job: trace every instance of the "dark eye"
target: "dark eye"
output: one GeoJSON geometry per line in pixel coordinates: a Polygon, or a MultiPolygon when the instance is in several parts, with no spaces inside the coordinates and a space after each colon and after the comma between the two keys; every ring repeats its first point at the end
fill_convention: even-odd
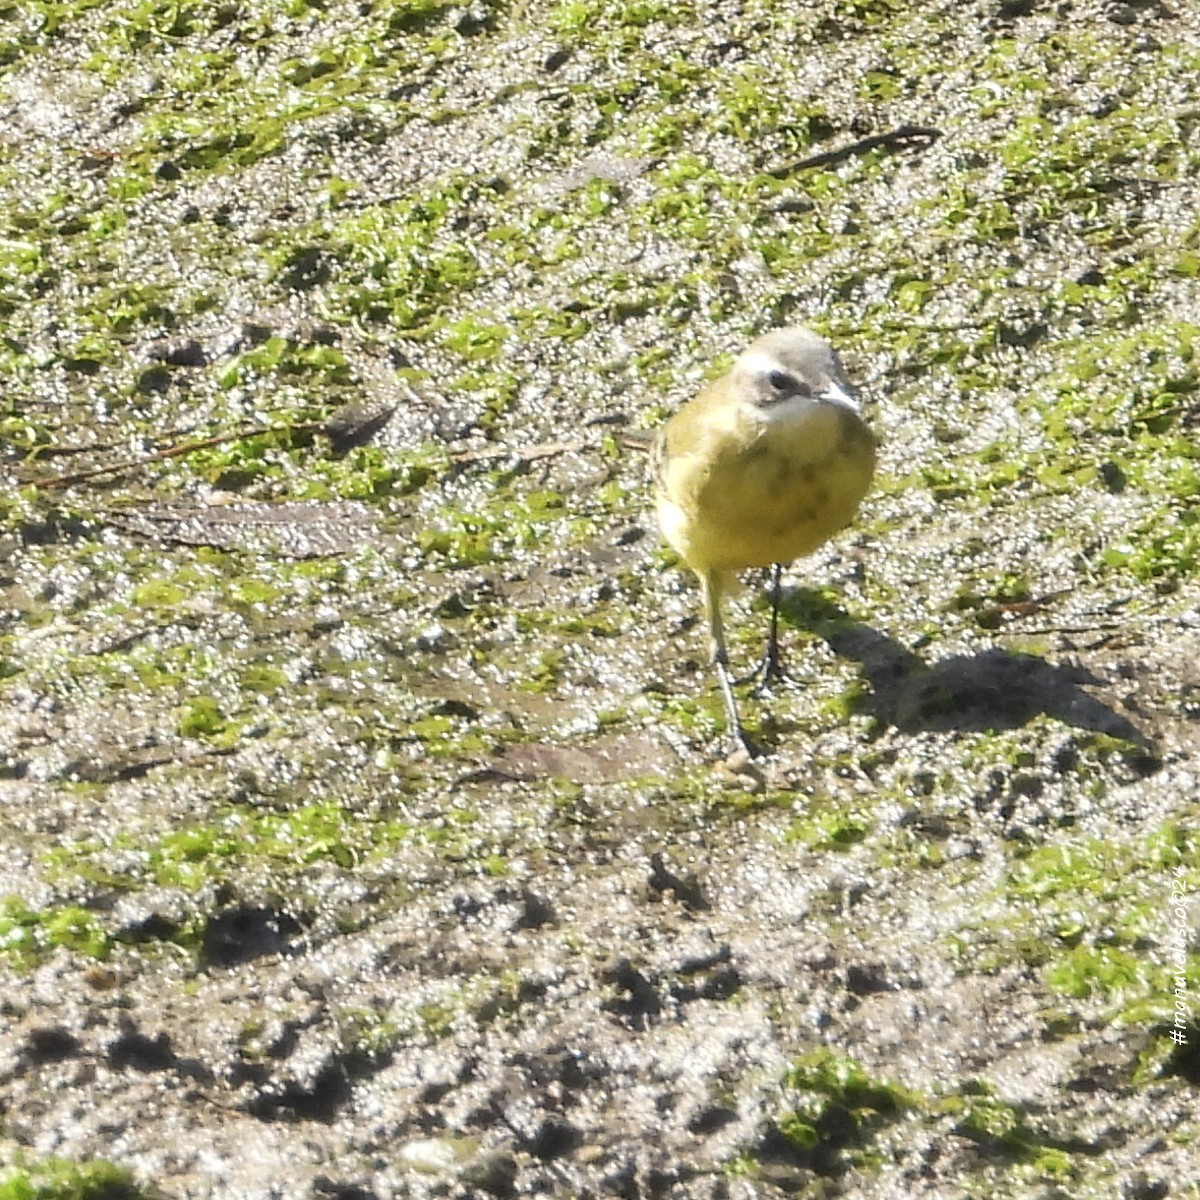
{"type": "Polygon", "coordinates": [[[768,381],[772,388],[781,392],[795,389],[795,382],[791,376],[785,372],[779,371],[771,371],[768,377],[768,381]]]}

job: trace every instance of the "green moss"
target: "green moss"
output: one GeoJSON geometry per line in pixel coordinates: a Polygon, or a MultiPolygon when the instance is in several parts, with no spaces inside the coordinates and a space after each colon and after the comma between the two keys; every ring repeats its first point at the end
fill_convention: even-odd
{"type": "Polygon", "coordinates": [[[111,942],[94,913],[76,906],[53,907],[37,910],[32,909],[14,895],[0,899],[0,952],[19,967],[30,968],[55,947],[64,947],[89,958],[102,959],[109,953],[111,942]]]}
{"type": "Polygon", "coordinates": [[[915,1093],[896,1085],[872,1079],[855,1060],[822,1048],[795,1061],[784,1076],[785,1084],[789,1087],[816,1092],[843,1106],[853,1114],[864,1116],[875,1113],[886,1116],[897,1115],[915,1101],[915,1093]]]}
{"type": "MultiPolygon", "coordinates": [[[[1145,992],[1160,972],[1152,968],[1148,971],[1144,953],[1138,954],[1112,946],[1091,946],[1079,945],[1071,947],[1046,968],[1043,976],[1047,984],[1056,991],[1075,998],[1097,996],[1124,995],[1131,992],[1145,992]]],[[[1072,931],[1068,928],[1064,933],[1064,940],[1069,940],[1072,931]]]]}
{"type": "Polygon", "coordinates": [[[872,822],[866,814],[860,811],[846,811],[841,803],[832,801],[811,801],[805,805],[804,815],[791,823],[785,835],[786,840],[822,850],[844,850],[865,840],[872,829],[872,822]]]}
{"type": "Polygon", "coordinates": [[[390,1059],[394,1051],[410,1034],[404,1023],[393,1016],[368,1007],[342,1007],[336,1014],[339,1042],[350,1050],[357,1062],[370,1067],[385,1065],[390,1059]]]}
{"type": "Polygon", "coordinates": [[[212,696],[197,696],[189,702],[179,719],[177,727],[180,736],[205,738],[223,742],[236,734],[236,728],[223,711],[220,702],[212,696]]]}
{"type": "Polygon", "coordinates": [[[457,1014],[455,1007],[439,1002],[429,1002],[418,1007],[417,1014],[427,1035],[435,1040],[446,1036],[452,1031],[455,1018],[457,1014]]]}
{"type": "MultiPolygon", "coordinates": [[[[433,830],[421,834],[409,823],[383,814],[370,818],[347,810],[331,800],[279,812],[228,808],[209,821],[180,826],[156,838],[118,833],[112,840],[111,851],[137,853],[123,858],[118,869],[110,866],[109,847],[93,841],[61,847],[43,854],[43,866],[53,878],[65,882],[81,879],[112,889],[133,891],[150,883],[197,893],[246,869],[269,873],[273,877],[300,876],[309,865],[324,861],[348,870],[381,861],[397,846],[419,836],[435,837],[433,830]]],[[[19,912],[9,920],[13,930],[27,928],[30,917],[19,912]]],[[[19,948],[31,935],[11,932],[19,948]]],[[[66,910],[65,926],[78,917],[78,910],[66,910]]],[[[81,936],[95,928],[94,920],[81,926],[81,936]]]]}
{"type": "Polygon", "coordinates": [[[1002,888],[1009,915],[985,925],[969,924],[971,953],[978,959],[981,946],[990,946],[982,961],[993,963],[1021,961],[1040,966],[1045,984],[1067,997],[1100,1001],[1108,1011],[1134,1019],[1168,1011],[1173,977],[1161,953],[1153,950],[1164,932],[1170,883],[1177,868],[1190,891],[1200,886],[1195,830],[1173,823],[1164,826],[1133,846],[1079,837],[1030,850],[1014,863],[1002,888]]]}
{"type": "Polygon", "coordinates": [[[163,1195],[156,1188],[138,1186],[131,1170],[102,1160],[79,1162],[62,1159],[47,1159],[34,1163],[24,1162],[19,1167],[0,1176],[0,1200],[158,1200],[163,1195]]]}
{"type": "Polygon", "coordinates": [[[190,596],[187,588],[170,580],[160,578],[148,581],[137,588],[132,595],[132,602],[140,607],[151,608],[172,608],[184,602],[190,596]]]}
{"type": "Polygon", "coordinates": [[[874,1157],[869,1145],[878,1133],[921,1099],[917,1094],[892,1084],[871,1079],[857,1062],[824,1047],[797,1060],[784,1075],[786,1107],[775,1118],[760,1153],[764,1159],[785,1157],[828,1175],[839,1174],[844,1163],[852,1161],[863,1167],[874,1157]]]}

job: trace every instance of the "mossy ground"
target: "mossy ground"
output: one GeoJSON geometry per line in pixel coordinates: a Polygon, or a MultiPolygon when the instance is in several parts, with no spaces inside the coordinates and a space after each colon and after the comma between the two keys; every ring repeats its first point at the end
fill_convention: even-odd
{"type": "MultiPolygon", "coordinates": [[[[816,4],[245,0],[236,4],[32,0],[0,7],[0,689],[0,972],[1,1195],[89,1195],[92,1184],[187,1196],[509,1194],[1108,1197],[1200,1195],[1196,921],[1200,687],[1197,351],[1200,292],[1200,26],[1184,6],[819,0],[816,4]],[[721,705],[706,671],[693,586],[655,541],[643,456],[634,445],[758,332],[788,320],[814,324],[841,349],[884,443],[880,481],[853,530],[793,572],[784,612],[793,686],[745,707],[773,754],[756,786],[721,771],[721,705]],[[808,165],[809,156],[907,125],[938,131],[808,165]],[[1169,1041],[1182,977],[1187,1045],[1169,1041]]],[[[738,661],[756,656],[766,613],[752,589],[729,622],[738,661]]]]}

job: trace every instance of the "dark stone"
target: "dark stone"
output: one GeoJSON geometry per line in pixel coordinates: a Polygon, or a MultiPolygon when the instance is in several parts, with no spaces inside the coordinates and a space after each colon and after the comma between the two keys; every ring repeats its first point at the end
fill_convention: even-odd
{"type": "Polygon", "coordinates": [[[35,1065],[61,1061],[75,1056],[80,1051],[80,1044],[77,1038],[62,1026],[49,1026],[32,1029],[26,1037],[23,1049],[23,1055],[26,1060],[35,1065]]]}
{"type": "Polygon", "coordinates": [[[122,1033],[110,1046],[108,1052],[108,1063],[115,1070],[133,1069],[145,1072],[164,1070],[176,1065],[176,1058],[169,1036],[162,1031],[152,1038],[134,1028],[122,1033]]]}
{"type": "Polygon", "coordinates": [[[226,967],[237,965],[257,958],[286,953],[291,937],[299,931],[299,926],[293,917],[265,907],[236,906],[212,916],[206,925],[200,957],[206,965],[226,967]]]}

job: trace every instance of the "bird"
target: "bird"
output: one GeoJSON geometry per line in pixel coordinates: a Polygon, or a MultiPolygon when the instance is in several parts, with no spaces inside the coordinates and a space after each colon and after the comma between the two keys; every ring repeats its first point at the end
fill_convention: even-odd
{"type": "Polygon", "coordinates": [[[712,662],[723,697],[729,731],[745,756],[754,757],[761,751],[746,734],[736,706],[724,633],[722,599],[743,569],[770,567],[773,571],[773,604],[767,648],[760,667],[765,682],[783,673],[777,644],[783,567],[812,553],[853,520],[873,480],[879,442],[864,421],[856,392],[848,382],[837,353],[825,339],[803,325],[774,329],[755,339],[735,361],[728,373],[703,389],[659,429],[650,448],[660,533],[698,578],[711,642],[712,662]]]}

